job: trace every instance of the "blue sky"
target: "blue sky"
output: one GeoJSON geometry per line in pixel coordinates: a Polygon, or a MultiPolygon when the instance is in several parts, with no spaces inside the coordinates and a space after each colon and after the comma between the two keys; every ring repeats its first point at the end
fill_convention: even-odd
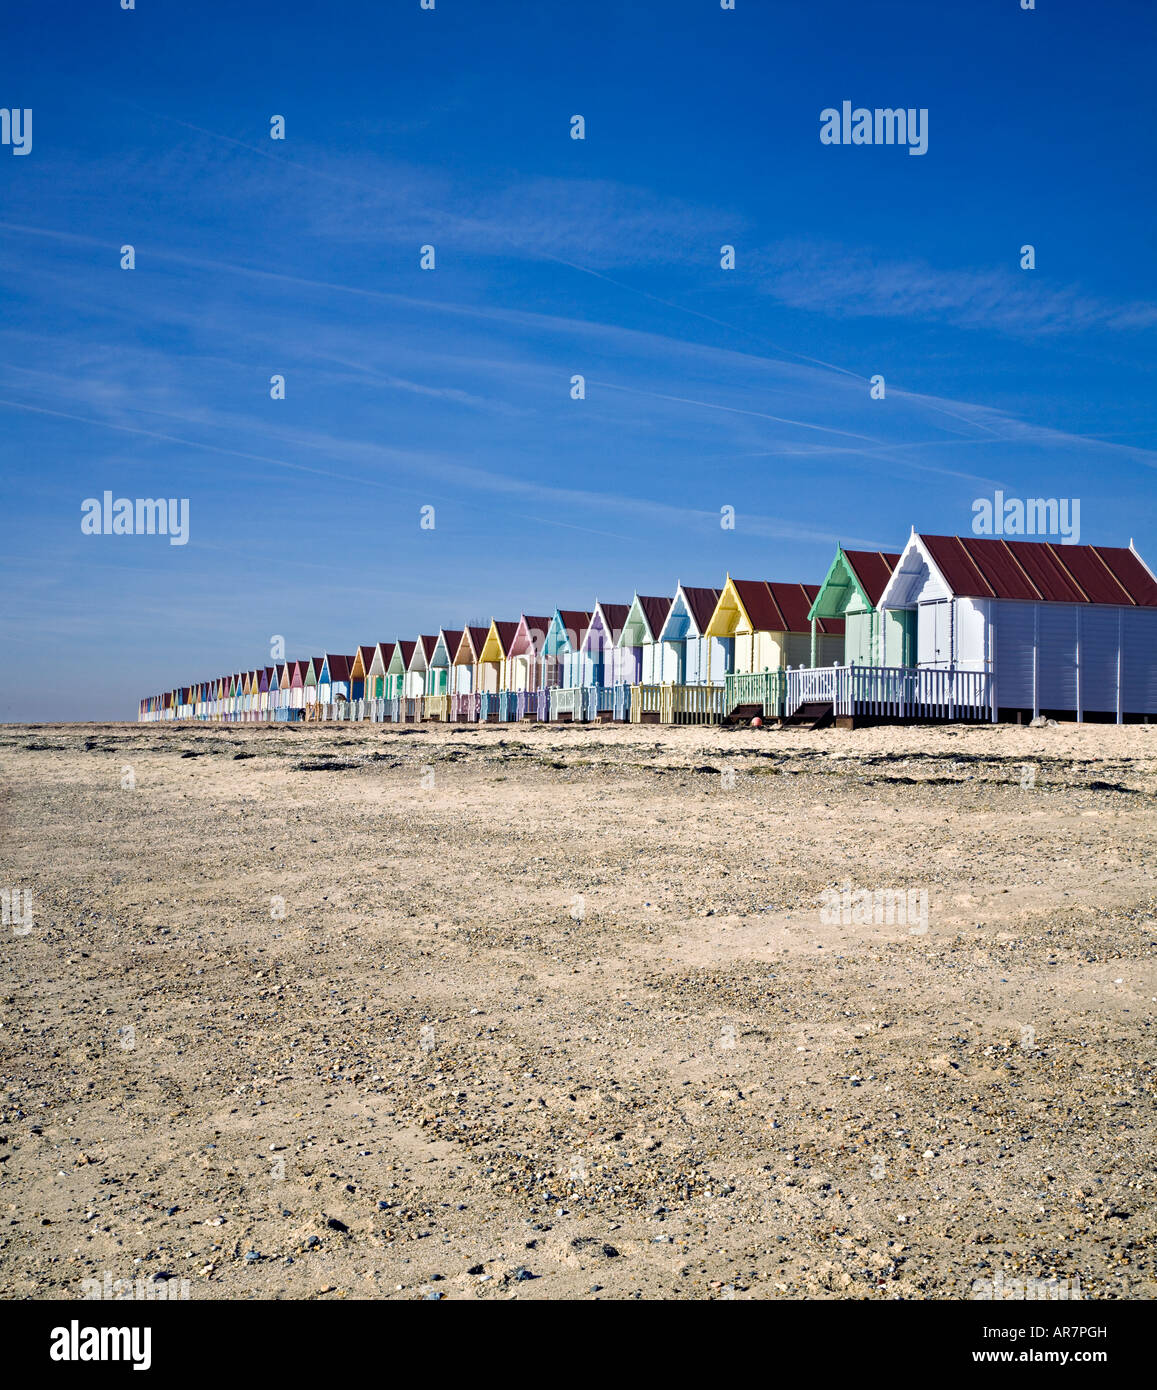
{"type": "Polygon", "coordinates": [[[1153,374],[1157,303],[1154,97],[1157,17],[1146,3],[972,0],[967,5],[738,2],[732,13],[710,0],[598,0],[581,6],[519,0],[340,3],[62,4],[44,0],[9,14],[0,66],[0,104],[33,110],[30,154],[0,146],[0,648],[0,719],[133,718],[140,695],[266,661],[274,633],[293,657],[497,618],[739,578],[820,580],[838,543],[897,548],[910,531],[968,532],[975,498],[991,495],[1080,497],[1082,541],[1136,545],[1157,566],[1153,374]],[[820,112],[847,99],[857,106],[928,108],[928,151],[820,144],[820,112]],[[190,499],[190,538],[81,535],[81,502],[104,494],[190,499]],[[436,270],[419,269],[421,245],[436,246],[436,270]],[[269,399],[272,374],[286,376],[286,400],[269,399]],[[587,399],[569,398],[573,374],[587,378],[587,399]],[[1037,269],[1019,269],[1024,243],[1036,247],[1037,269]],[[272,115],[285,116],[286,140],[269,139],[272,115]],[[121,245],[135,246],[136,269],[120,269],[121,245]],[[573,114],[585,116],[586,140],[569,138],[573,114]],[[735,246],[735,270],[720,269],[721,245],[735,246]],[[873,374],[886,378],[885,400],[869,399],[873,374]],[[418,527],[422,506],[436,507],[434,531],[418,527]],[[735,530],[719,527],[722,506],[736,507],[735,530]]]}

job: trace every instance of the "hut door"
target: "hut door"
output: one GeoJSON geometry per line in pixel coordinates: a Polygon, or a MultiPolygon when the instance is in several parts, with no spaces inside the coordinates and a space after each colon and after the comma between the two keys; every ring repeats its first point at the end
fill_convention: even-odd
{"type": "Polygon", "coordinates": [[[898,610],[888,610],[895,616],[900,636],[899,664],[905,667],[915,666],[917,662],[917,612],[913,609],[902,609],[898,610]]]}
{"type": "Polygon", "coordinates": [[[922,665],[945,666],[951,662],[950,639],[949,604],[947,598],[919,604],[917,633],[918,663],[922,665]]]}

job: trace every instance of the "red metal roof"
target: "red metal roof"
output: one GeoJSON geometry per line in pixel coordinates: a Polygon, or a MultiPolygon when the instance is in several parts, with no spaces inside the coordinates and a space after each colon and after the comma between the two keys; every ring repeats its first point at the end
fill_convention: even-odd
{"type": "Polygon", "coordinates": [[[571,647],[577,649],[581,644],[590,625],[592,613],[578,610],[560,610],[557,611],[571,647]]]}
{"type": "Polygon", "coordinates": [[[370,665],[373,659],[375,648],[371,645],[358,645],[356,654],[360,655],[364,670],[368,671],[370,665]]]}
{"type": "Polygon", "coordinates": [[[989,537],[920,536],[921,540],[956,596],[987,597],[1013,600],[1157,607],[1157,583],[1134,552],[1128,548],[1061,544],[989,537]]]}
{"type": "Polygon", "coordinates": [[[507,653],[508,656],[521,655],[529,653],[540,654],[543,648],[547,631],[549,630],[551,619],[543,616],[523,614],[519,622],[517,632],[507,653]]]}
{"type": "Polygon", "coordinates": [[[637,601],[642,609],[653,638],[657,638],[665,622],[674,598],[669,597],[638,596],[637,601]]]}
{"type": "Polygon", "coordinates": [[[461,642],[463,629],[442,629],[442,637],[444,638],[451,662],[452,662],[459,646],[461,642]]]}
{"type": "Polygon", "coordinates": [[[697,630],[701,633],[705,630],[718,603],[722,591],[709,588],[694,588],[683,586],[683,593],[697,630]]]}
{"type": "Polygon", "coordinates": [[[327,655],[326,660],[328,664],[330,682],[345,682],[349,680],[353,661],[353,655],[327,655]]]}
{"type": "Polygon", "coordinates": [[[622,631],[630,612],[630,605],[599,602],[598,606],[608,630],[608,635],[614,636],[622,631]]]}
{"type": "Polygon", "coordinates": [[[518,630],[519,622],[501,621],[495,620],[494,624],[503,654],[507,656],[510,654],[510,649],[518,630]]]}
{"type": "Polygon", "coordinates": [[[844,550],[843,554],[851,567],[870,604],[874,607],[878,605],[879,600],[888,580],[901,558],[899,554],[856,550],[844,550]]]}
{"type": "MultiPolygon", "coordinates": [[[[808,613],[819,591],[819,586],[792,582],[741,581],[733,580],[733,584],[756,632],[811,633],[811,624],[808,613]]],[[[831,635],[842,635],[844,631],[844,619],[822,618],[816,620],[816,632],[831,635]]]]}
{"type": "Polygon", "coordinates": [[[427,666],[429,666],[435,648],[437,644],[438,639],[437,635],[421,635],[418,640],[421,645],[421,650],[427,666]]]}
{"type": "Polygon", "coordinates": [[[396,645],[400,651],[404,668],[408,671],[416,644],[416,642],[411,640],[400,640],[396,645]]]}

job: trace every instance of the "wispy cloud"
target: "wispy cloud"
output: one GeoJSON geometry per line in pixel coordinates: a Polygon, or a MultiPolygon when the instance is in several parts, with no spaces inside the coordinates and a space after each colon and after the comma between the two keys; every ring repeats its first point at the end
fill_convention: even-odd
{"type": "Polygon", "coordinates": [[[1035,273],[1013,269],[937,268],[923,261],[880,258],[861,248],[786,242],[753,254],[761,291],[783,304],[836,317],[875,317],[941,323],[1026,337],[1085,331],[1141,331],[1157,325],[1157,304],[1145,300],[1117,303],[1085,292],[1076,286],[1053,286],[1035,273]]]}

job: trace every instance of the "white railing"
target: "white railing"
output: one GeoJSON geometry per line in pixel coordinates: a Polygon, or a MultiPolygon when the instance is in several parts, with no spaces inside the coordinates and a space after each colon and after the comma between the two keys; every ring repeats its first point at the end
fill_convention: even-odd
{"type": "Polygon", "coordinates": [[[858,714],[892,718],[992,719],[991,680],[989,672],[949,668],[850,666],[788,669],[785,712],[789,717],[807,704],[831,704],[835,716],[858,714]]]}
{"type": "Polygon", "coordinates": [[[597,693],[594,687],[579,686],[581,687],[555,687],[550,690],[549,698],[550,716],[551,720],[558,720],[561,715],[570,715],[573,722],[593,720],[597,713],[597,693]]]}

